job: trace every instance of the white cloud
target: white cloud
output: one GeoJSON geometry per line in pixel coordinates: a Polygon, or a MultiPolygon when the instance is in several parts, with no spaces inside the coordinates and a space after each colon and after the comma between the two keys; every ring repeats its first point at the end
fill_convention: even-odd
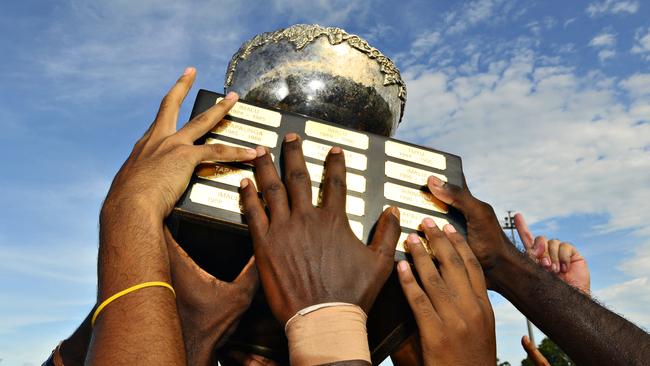
{"type": "Polygon", "coordinates": [[[272,0],[271,6],[275,14],[281,15],[292,23],[298,22],[317,23],[326,26],[339,26],[344,23],[353,18],[358,22],[362,18],[366,16],[368,11],[372,8],[372,1],[323,0],[308,1],[292,0],[272,0]]]}
{"type": "MultiPolygon", "coordinates": [[[[650,73],[637,73],[625,79],[620,82],[620,86],[628,92],[633,98],[650,97],[650,73]]],[[[650,115],[647,117],[650,118],[650,115]]]]}
{"type": "Polygon", "coordinates": [[[635,44],[631,50],[632,53],[639,54],[647,60],[650,61],[650,28],[644,30],[640,29],[636,32],[635,39],[635,44]]]}
{"type": "Polygon", "coordinates": [[[609,308],[646,329],[650,329],[650,314],[648,311],[648,304],[650,304],[650,281],[647,276],[640,277],[604,288],[595,292],[595,297],[609,308]]]}
{"type": "Polygon", "coordinates": [[[416,57],[421,57],[424,53],[431,52],[432,48],[440,43],[441,39],[441,35],[440,32],[435,31],[424,33],[417,37],[412,44],[412,54],[416,57]]]}
{"type": "MultiPolygon", "coordinates": [[[[409,100],[400,137],[459,154],[464,158],[464,169],[474,191],[484,200],[496,204],[498,213],[512,208],[524,212],[536,221],[578,214],[603,214],[610,218],[607,225],[599,230],[643,229],[650,227],[648,213],[637,203],[650,201],[650,150],[650,123],[640,123],[640,114],[650,103],[650,97],[633,94],[629,106],[618,101],[620,89],[616,81],[597,72],[579,76],[572,68],[557,65],[545,66],[536,64],[539,57],[532,51],[524,49],[511,58],[492,62],[485,71],[459,77],[453,70],[404,72],[409,88],[409,100]]],[[[634,88],[641,81],[629,77],[620,87],[634,88]]]]}
{"type": "Polygon", "coordinates": [[[610,33],[604,32],[594,37],[589,43],[590,46],[595,47],[610,47],[615,45],[616,43],[616,35],[612,33],[610,33]]]}
{"type": "Polygon", "coordinates": [[[608,0],[604,0],[606,1],[592,3],[587,7],[586,12],[592,17],[594,17],[606,14],[615,14],[624,13],[633,14],[637,12],[640,6],[638,1],[623,0],[625,1],[608,0]]]}
{"type": "Polygon", "coordinates": [[[601,62],[614,57],[617,54],[614,48],[617,42],[615,34],[605,31],[596,36],[589,42],[589,46],[599,50],[598,53],[598,57],[601,62]]]}

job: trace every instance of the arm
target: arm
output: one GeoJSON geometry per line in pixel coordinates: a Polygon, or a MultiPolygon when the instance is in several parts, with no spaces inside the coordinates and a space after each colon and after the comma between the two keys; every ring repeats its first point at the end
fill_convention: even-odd
{"type": "Polygon", "coordinates": [[[246,179],[241,182],[243,206],[251,235],[262,286],[273,314],[286,328],[292,365],[317,364],[368,365],[370,361],[365,324],[365,316],[393,268],[395,248],[399,234],[399,211],[394,208],[387,209],[380,218],[372,242],[367,246],[360,241],[351,230],[345,210],[346,185],[344,155],[339,147],[332,148],[326,159],[322,203],[317,207],[312,206],[311,181],[302,152],[300,137],[288,133],[283,144],[284,183],[280,178],[268,153],[255,160],[257,184],[270,211],[270,217],[265,211],[253,183],[246,179]],[[348,303],[344,306],[321,308],[312,312],[297,314],[302,310],[327,303],[348,303]]]}
{"type": "MultiPolygon", "coordinates": [[[[180,105],[187,94],[195,77],[195,70],[189,67],[163,100],[157,116],[149,129],[136,144],[131,154],[116,176],[101,211],[98,271],[98,304],[122,290],[144,282],[153,281],[171,282],[169,260],[163,230],[163,222],[184,190],[195,167],[202,161],[228,161],[251,160],[256,151],[226,147],[221,145],[195,146],[193,142],[212,128],[237,101],[236,95],[229,95],[222,101],[176,131],[176,122],[180,105]]],[[[180,321],[173,292],[163,287],[147,287],[118,298],[100,313],[95,324],[87,359],[92,364],[186,364],[180,321]]]]}
{"type": "Polygon", "coordinates": [[[646,363],[650,356],[650,336],[634,324],[610,311],[540,267],[523,254],[518,252],[502,231],[494,211],[489,205],[474,198],[464,183],[462,187],[451,186],[434,177],[429,177],[428,187],[437,198],[449,204],[463,213],[467,221],[469,245],[483,267],[490,288],[496,290],[510,301],[540,329],[551,338],[578,364],[613,364],[640,365],[646,363]]]}

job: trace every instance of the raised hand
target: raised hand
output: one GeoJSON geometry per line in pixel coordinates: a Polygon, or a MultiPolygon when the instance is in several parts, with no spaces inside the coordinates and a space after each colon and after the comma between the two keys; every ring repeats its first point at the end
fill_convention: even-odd
{"type": "Polygon", "coordinates": [[[215,364],[214,359],[214,352],[235,329],[241,316],[248,308],[256,292],[259,283],[257,271],[253,256],[234,282],[228,283],[217,279],[199,267],[177,243],[165,227],[165,237],[169,254],[172,279],[176,294],[177,307],[180,317],[188,364],[198,366],[215,364]]]}
{"type": "Polygon", "coordinates": [[[464,179],[462,188],[444,182],[433,175],[428,180],[427,186],[435,197],[457,209],[464,215],[467,223],[467,241],[477,259],[480,263],[485,273],[488,286],[492,288],[497,285],[491,279],[490,273],[500,262],[503,258],[517,251],[504,233],[494,212],[490,205],[474,197],[469,190],[464,179]]]}
{"type": "Polygon", "coordinates": [[[586,260],[580,254],[576,248],[571,244],[567,242],[561,242],[556,239],[548,240],[543,236],[539,236],[534,238],[528,227],[522,214],[518,213],[514,217],[516,228],[522,242],[529,257],[545,269],[558,275],[558,277],[568,284],[578,289],[589,296],[590,292],[590,274],[586,260]]]}
{"type": "Polygon", "coordinates": [[[288,134],[283,144],[285,174],[283,184],[268,153],[255,159],[257,182],[270,212],[270,218],[266,213],[251,180],[243,180],[241,184],[243,205],[253,242],[254,250],[261,281],[272,312],[282,324],[299,311],[311,305],[329,302],[344,302],[358,305],[367,313],[393,268],[395,247],[399,236],[399,222],[397,209],[389,207],[381,216],[372,242],[367,246],[358,239],[350,228],[345,210],[346,192],[346,172],[343,153],[339,147],[332,148],[326,159],[322,204],[319,208],[312,205],[311,183],[302,151],[300,138],[295,134],[288,134]]]}
{"type": "Polygon", "coordinates": [[[438,229],[433,220],[426,218],[422,224],[423,230],[440,268],[436,267],[416,234],[410,234],[407,243],[422,285],[418,284],[407,261],[400,261],[398,265],[399,280],[416,319],[420,336],[424,365],[494,365],[496,361],[496,347],[494,315],[489,301],[483,272],[479,263],[462,236],[450,225],[444,226],[444,233],[438,229]]]}

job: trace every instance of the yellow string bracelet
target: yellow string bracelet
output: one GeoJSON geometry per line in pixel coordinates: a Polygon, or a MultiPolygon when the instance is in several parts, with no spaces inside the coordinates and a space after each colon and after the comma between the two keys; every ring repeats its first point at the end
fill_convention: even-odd
{"type": "Polygon", "coordinates": [[[112,302],[117,299],[132,292],[136,291],[143,288],[150,287],[164,287],[169,289],[173,293],[174,297],[176,296],[175,292],[172,286],[166,282],[156,281],[146,282],[131,287],[121,291],[113,295],[105,300],[99,305],[95,311],[91,320],[91,326],[95,327],[94,326],[96,319],[102,310],[112,302]]]}

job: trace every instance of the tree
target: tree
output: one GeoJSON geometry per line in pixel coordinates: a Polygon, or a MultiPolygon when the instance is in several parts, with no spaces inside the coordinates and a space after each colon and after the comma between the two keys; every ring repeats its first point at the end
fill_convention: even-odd
{"type": "MultiPolygon", "coordinates": [[[[542,342],[538,345],[538,349],[542,354],[548,361],[550,365],[555,366],[575,366],[576,364],[552,341],[547,337],[542,340],[542,342]]],[[[521,365],[524,366],[536,366],[528,357],[526,359],[522,360],[521,365]]]]}
{"type": "Polygon", "coordinates": [[[499,358],[497,358],[496,362],[496,366],[511,366],[511,365],[508,361],[502,362],[499,361],[499,358]]]}

